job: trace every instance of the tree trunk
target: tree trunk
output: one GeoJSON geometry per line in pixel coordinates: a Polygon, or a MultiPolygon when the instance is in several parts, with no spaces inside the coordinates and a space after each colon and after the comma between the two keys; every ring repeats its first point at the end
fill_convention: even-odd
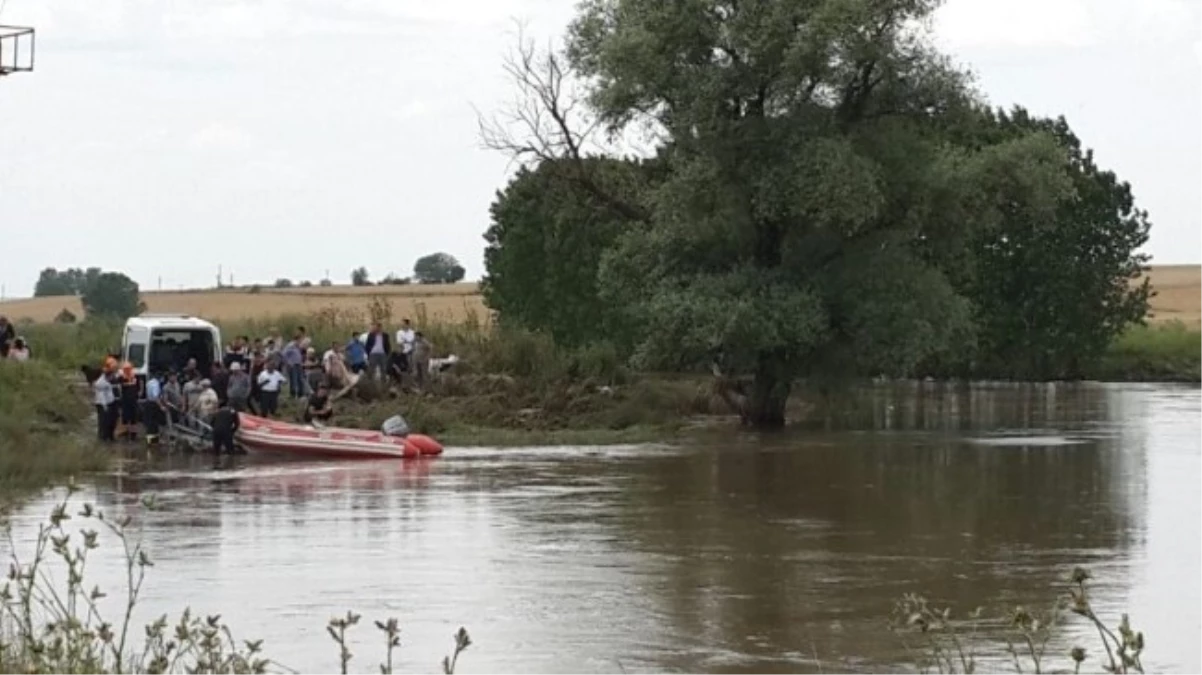
{"type": "Polygon", "coordinates": [[[762,430],[782,429],[785,424],[785,409],[791,391],[792,377],[782,358],[773,354],[760,354],[750,393],[747,399],[743,419],[745,425],[762,430]]]}

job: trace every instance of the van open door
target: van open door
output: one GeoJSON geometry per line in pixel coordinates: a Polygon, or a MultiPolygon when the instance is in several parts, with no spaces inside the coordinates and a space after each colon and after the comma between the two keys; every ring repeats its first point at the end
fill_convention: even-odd
{"type": "Polygon", "coordinates": [[[126,325],[124,334],[122,348],[123,361],[131,363],[136,374],[143,379],[147,376],[147,360],[150,342],[150,330],[144,326],[126,325]]]}

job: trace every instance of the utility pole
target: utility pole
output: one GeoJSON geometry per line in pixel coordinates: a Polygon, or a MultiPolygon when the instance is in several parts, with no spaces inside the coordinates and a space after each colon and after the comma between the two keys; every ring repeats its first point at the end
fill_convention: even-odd
{"type": "Polygon", "coordinates": [[[219,263],[217,273],[217,288],[221,288],[223,284],[222,279],[222,267],[219,263]]]}

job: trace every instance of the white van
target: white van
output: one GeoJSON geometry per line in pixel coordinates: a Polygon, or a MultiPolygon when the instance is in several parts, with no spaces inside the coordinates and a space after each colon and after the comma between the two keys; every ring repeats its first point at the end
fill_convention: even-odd
{"type": "Polygon", "coordinates": [[[200,373],[209,373],[213,363],[222,360],[222,344],[220,330],[210,322],[183,314],[167,314],[148,313],[129,318],[125,325],[122,343],[122,358],[131,364],[139,377],[144,378],[151,372],[160,373],[172,369],[180,372],[190,359],[196,359],[200,373]]]}

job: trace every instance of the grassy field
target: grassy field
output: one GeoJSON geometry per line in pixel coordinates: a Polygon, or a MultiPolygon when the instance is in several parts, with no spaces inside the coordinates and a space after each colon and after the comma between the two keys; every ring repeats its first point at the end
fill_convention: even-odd
{"type": "MultiPolygon", "coordinates": [[[[153,292],[142,293],[149,312],[177,312],[190,314],[216,321],[225,321],[284,316],[311,315],[332,310],[343,312],[366,312],[373,299],[384,298],[391,303],[396,319],[423,313],[431,322],[457,323],[468,316],[485,317],[487,313],[475,282],[448,285],[356,286],[339,286],[278,289],[265,287],[257,292],[241,289],[153,292]]],[[[43,297],[0,302],[0,313],[14,321],[50,322],[65,308],[82,319],[83,310],[77,297],[43,297]]]]}
{"type": "MultiPolygon", "coordinates": [[[[256,292],[240,289],[151,292],[144,293],[143,298],[150,312],[182,312],[217,321],[225,321],[315,314],[323,312],[366,313],[374,298],[385,298],[391,304],[395,318],[422,314],[429,321],[440,323],[457,323],[468,317],[483,318],[489,316],[475,282],[449,285],[356,286],[339,286],[278,289],[264,287],[256,292]]],[[[1179,321],[1189,328],[1199,329],[1202,300],[1202,266],[1195,265],[1153,266],[1149,274],[1157,295],[1152,302],[1151,323],[1179,321]]],[[[0,301],[0,314],[16,322],[51,322],[64,308],[82,318],[83,312],[77,297],[47,297],[0,301]]]]}
{"type": "Polygon", "coordinates": [[[1160,323],[1179,321],[1187,327],[1197,330],[1202,323],[1202,265],[1166,265],[1152,267],[1149,275],[1156,293],[1151,303],[1151,323],[1160,323]]]}

